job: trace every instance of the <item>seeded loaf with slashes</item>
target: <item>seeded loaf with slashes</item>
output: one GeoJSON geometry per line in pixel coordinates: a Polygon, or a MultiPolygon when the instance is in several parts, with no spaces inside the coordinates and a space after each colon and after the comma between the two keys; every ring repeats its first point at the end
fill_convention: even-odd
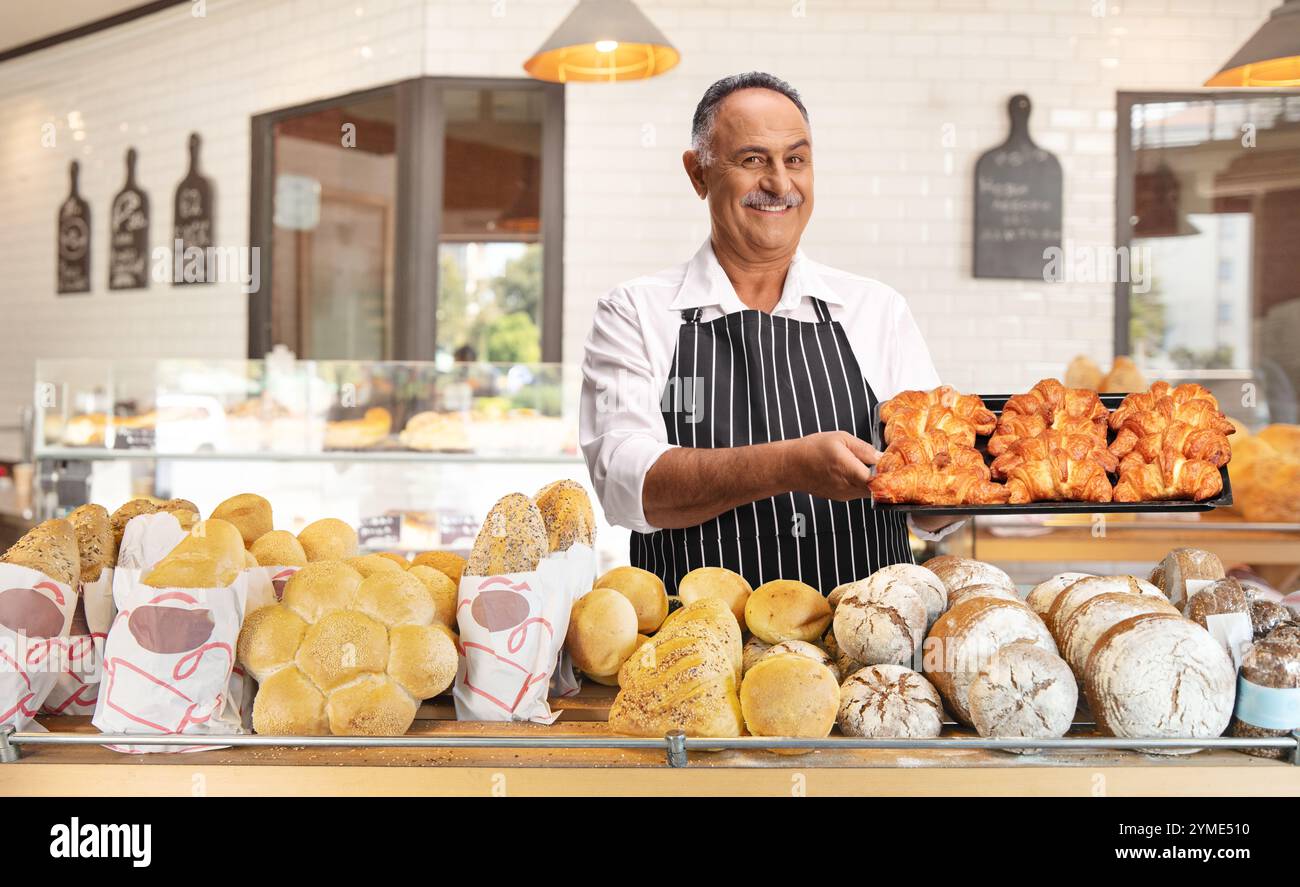
{"type": "Polygon", "coordinates": [[[81,572],[80,557],[76,532],[72,523],[64,519],[51,519],[40,524],[28,531],[0,557],[0,562],[15,564],[35,570],[60,583],[75,589],[81,572]]]}
{"type": "Polygon", "coordinates": [[[541,514],[548,538],[549,552],[567,551],[573,544],[579,543],[589,546],[595,546],[596,524],[593,508],[586,490],[576,481],[565,479],[550,483],[538,491],[534,498],[535,503],[541,514]]]}
{"type": "Polygon", "coordinates": [[[511,493],[499,499],[485,517],[465,566],[464,575],[475,576],[489,576],[533,571],[550,550],[549,536],[541,512],[531,499],[520,493],[511,493]]]}
{"type": "Polygon", "coordinates": [[[81,582],[90,583],[98,580],[104,569],[115,566],[116,549],[114,545],[112,528],[107,510],[100,505],[86,504],[75,509],[68,515],[68,520],[73,526],[77,539],[81,582]]]}

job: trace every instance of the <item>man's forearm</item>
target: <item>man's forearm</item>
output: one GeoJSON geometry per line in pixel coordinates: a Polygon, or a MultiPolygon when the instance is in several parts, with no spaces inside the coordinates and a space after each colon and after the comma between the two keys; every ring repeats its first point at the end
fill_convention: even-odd
{"type": "Polygon", "coordinates": [[[657,460],[645,476],[642,500],[646,521],[656,527],[667,529],[695,526],[737,506],[790,491],[790,479],[795,475],[791,463],[795,453],[790,440],[771,443],[715,449],[678,447],[668,450],[657,460]]]}

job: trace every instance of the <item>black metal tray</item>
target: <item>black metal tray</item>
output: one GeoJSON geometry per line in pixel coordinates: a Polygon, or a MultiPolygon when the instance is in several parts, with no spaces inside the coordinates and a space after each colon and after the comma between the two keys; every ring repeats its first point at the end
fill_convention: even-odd
{"type": "MultiPolygon", "coordinates": [[[[1063,501],[1046,501],[1023,504],[985,505],[926,505],[907,503],[874,504],[877,511],[943,515],[1004,515],[1086,513],[1161,513],[1202,512],[1233,505],[1233,496],[1228,468],[1224,466],[1220,468],[1223,485],[1222,491],[1217,497],[1199,502],[1187,500],[1173,500],[1130,503],[1106,503],[1063,501]]],[[[985,406],[999,416],[1011,395],[980,395],[985,406]]],[[[1113,412],[1127,394],[1099,394],[1103,405],[1113,412]]],[[[981,436],[976,439],[976,448],[987,458],[987,437],[981,436]]],[[[879,419],[879,405],[877,405],[875,420],[879,430],[879,439],[884,442],[884,428],[879,419]]]]}

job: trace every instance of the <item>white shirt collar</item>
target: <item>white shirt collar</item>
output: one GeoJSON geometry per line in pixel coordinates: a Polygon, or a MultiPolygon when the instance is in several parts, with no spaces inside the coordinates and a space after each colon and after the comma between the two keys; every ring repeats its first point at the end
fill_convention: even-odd
{"type": "MultiPolygon", "coordinates": [[[[687,265],[680,289],[668,309],[678,311],[699,307],[717,307],[722,313],[727,314],[746,309],[716,257],[711,244],[711,238],[707,238],[687,265]]],[[[801,250],[797,249],[787,272],[781,297],[773,312],[791,311],[798,307],[805,297],[813,297],[835,305],[844,305],[842,297],[827,285],[801,250]]]]}

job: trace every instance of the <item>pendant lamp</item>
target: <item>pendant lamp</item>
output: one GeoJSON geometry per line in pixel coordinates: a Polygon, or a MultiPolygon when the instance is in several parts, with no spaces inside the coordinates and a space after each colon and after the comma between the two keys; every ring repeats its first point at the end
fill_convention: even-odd
{"type": "Polygon", "coordinates": [[[680,55],[663,34],[631,0],[581,0],[578,4],[524,66],[528,74],[537,79],[553,82],[611,82],[649,78],[666,72],[679,62],[680,55]]]}
{"type": "Polygon", "coordinates": [[[1300,87],[1300,0],[1286,0],[1223,67],[1217,74],[1205,82],[1204,86],[1219,87],[1300,87]]]}

